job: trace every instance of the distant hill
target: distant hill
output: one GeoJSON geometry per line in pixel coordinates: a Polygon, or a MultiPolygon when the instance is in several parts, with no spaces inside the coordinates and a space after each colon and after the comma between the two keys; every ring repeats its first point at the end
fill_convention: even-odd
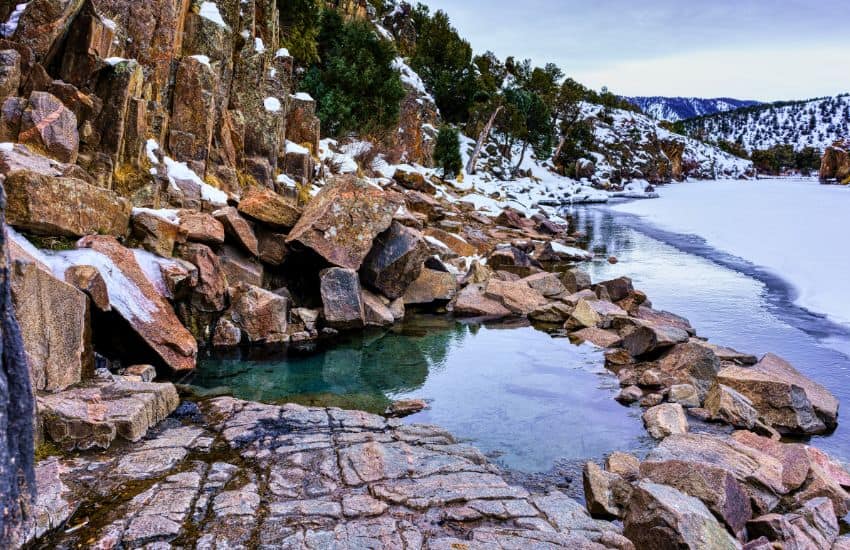
{"type": "Polygon", "coordinates": [[[760,103],[756,101],[727,98],[716,98],[712,99],[656,96],[657,97],[631,97],[625,98],[638,107],[646,114],[656,119],[673,122],[718,113],[732,111],[737,109],[759,105],[760,103]]]}
{"type": "Polygon", "coordinates": [[[850,93],[838,96],[791,102],[782,102],[749,107],[730,112],[716,114],[682,121],[677,124],[677,129],[693,137],[715,143],[722,140],[738,143],[750,152],[756,149],[767,149],[777,145],[792,145],[797,151],[807,146],[822,150],[839,139],[850,137],[850,93]]]}

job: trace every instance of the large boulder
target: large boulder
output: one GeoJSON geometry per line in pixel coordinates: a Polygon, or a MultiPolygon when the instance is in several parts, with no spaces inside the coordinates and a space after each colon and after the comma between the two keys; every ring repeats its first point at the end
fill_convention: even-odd
{"type": "Polygon", "coordinates": [[[185,232],[188,241],[214,245],[222,244],[225,239],[225,230],[223,224],[217,220],[210,214],[188,210],[182,210],[179,214],[179,223],[181,231],[185,232]]]}
{"type": "Polygon", "coordinates": [[[838,521],[831,503],[828,499],[822,497],[809,500],[792,513],[783,515],[777,514],[768,514],[755,519],[748,523],[747,527],[750,538],[763,537],[777,546],[786,549],[826,549],[833,548],[840,532],[838,521]]]}
{"type": "Polygon", "coordinates": [[[20,327],[34,389],[53,392],[63,390],[76,383],[94,370],[94,357],[91,345],[87,296],[69,284],[60,280],[33,262],[15,261],[11,267],[11,288],[13,305],[20,327]]]}
{"type": "MultiPolygon", "coordinates": [[[[701,398],[704,398],[721,368],[720,360],[710,348],[691,342],[677,344],[664,353],[655,363],[655,368],[662,373],[662,378],[665,385],[670,386],[678,384],[690,384],[696,388],[701,398]]],[[[634,339],[630,342],[634,346],[634,339]]]]}
{"type": "Polygon", "coordinates": [[[633,357],[639,357],[660,350],[670,348],[677,344],[687,342],[690,336],[686,331],[681,328],[670,325],[647,321],[633,320],[634,328],[624,335],[622,345],[633,357]]]}
{"type": "Polygon", "coordinates": [[[785,484],[782,462],[770,455],[752,447],[739,443],[733,439],[703,434],[670,435],[648,454],[641,466],[641,475],[649,475],[651,472],[670,468],[672,463],[683,463],[693,470],[695,476],[717,476],[713,469],[721,469],[730,473],[741,485],[748,496],[755,513],[768,513],[778,505],[781,497],[787,494],[790,490],[785,484]]]}
{"type": "Polygon", "coordinates": [[[72,388],[60,393],[38,396],[39,420],[43,426],[44,432],[55,443],[68,450],[97,448],[107,449],[117,437],[129,441],[138,441],[145,436],[148,430],[164,419],[178,407],[179,399],[175,387],[171,384],[150,383],[125,380],[119,377],[114,381],[110,379],[97,379],[81,387],[72,388]]]}
{"type": "Polygon", "coordinates": [[[301,209],[297,205],[294,200],[286,198],[267,188],[249,187],[244,190],[237,210],[248,218],[266,225],[273,229],[282,230],[287,230],[295,226],[302,213],[301,209]]]}
{"type": "Polygon", "coordinates": [[[194,370],[197,351],[197,343],[191,333],[180,323],[171,306],[140,266],[133,251],[124,247],[111,236],[88,236],[78,242],[79,251],[68,257],[76,264],[90,264],[98,268],[107,285],[111,306],[153,350],[167,367],[175,371],[194,370]]]}
{"type": "Polygon", "coordinates": [[[30,96],[28,104],[22,115],[18,141],[28,145],[50,157],[62,162],[71,163],[76,162],[79,150],[79,138],[76,116],[56,97],[46,92],[33,92],[30,96]]]}
{"type": "Polygon", "coordinates": [[[258,241],[259,259],[264,263],[274,266],[278,266],[282,265],[288,256],[289,250],[286,244],[286,235],[281,233],[274,232],[261,227],[257,227],[255,232],[258,241]]]}
{"type": "Polygon", "coordinates": [[[96,187],[78,179],[43,175],[29,171],[17,171],[7,177],[4,184],[8,196],[7,211],[7,220],[10,225],[33,233],[51,236],[79,237],[94,234],[122,236],[127,233],[131,211],[129,202],[106,189],[96,187]]]}
{"type": "Polygon", "coordinates": [[[365,324],[368,326],[384,327],[393,325],[396,319],[393,312],[385,301],[386,299],[364,289],[362,292],[362,300],[364,308],[365,324]]]}
{"type": "Polygon", "coordinates": [[[850,178],[850,155],[847,144],[843,142],[839,142],[830,147],[827,147],[822,158],[819,174],[821,181],[828,181],[833,180],[841,183],[847,183],[850,178]]]}
{"type": "Polygon", "coordinates": [[[240,328],[249,343],[256,344],[280,343],[286,340],[289,303],[285,297],[279,295],[260,288],[242,283],[238,283],[231,290],[231,299],[232,303],[228,316],[233,323],[240,328]]]}
{"type": "Polygon", "coordinates": [[[324,310],[324,317],[327,324],[333,328],[344,329],[351,329],[362,328],[365,324],[365,313],[360,284],[357,272],[351,269],[337,268],[330,268],[320,272],[320,289],[324,310]]]}
{"type": "Polygon", "coordinates": [[[186,234],[175,221],[155,212],[142,209],[134,209],[131,222],[132,236],[144,249],[163,257],[172,257],[175,245],[186,240],[186,234]]]}
{"type": "Polygon", "coordinates": [[[177,247],[177,255],[195,266],[198,271],[198,282],[193,289],[191,297],[191,305],[199,311],[208,312],[220,312],[226,308],[228,293],[227,279],[218,256],[206,245],[198,243],[186,243],[177,247]]]}
{"type": "Polygon", "coordinates": [[[312,250],[333,265],[358,271],[372,248],[374,239],[390,227],[394,215],[403,204],[403,199],[387,192],[372,184],[352,176],[337,177],[326,185],[310,202],[296,225],[289,234],[287,243],[296,243],[312,250]]]}
{"type": "Polygon", "coordinates": [[[780,432],[787,434],[815,434],[824,433],[832,429],[837,425],[838,401],[827,389],[802,375],[788,363],[776,355],[767,354],[755,366],[747,368],[734,366],[723,369],[717,376],[717,382],[733,389],[749,399],[762,418],[780,432]]]}
{"type": "Polygon", "coordinates": [[[250,223],[241,216],[235,207],[225,207],[213,212],[213,217],[224,226],[226,234],[239,244],[255,258],[259,255],[258,241],[253,228],[250,223]]]}
{"type": "Polygon", "coordinates": [[[388,298],[395,299],[403,296],[408,287],[418,278],[429,252],[420,233],[397,222],[393,222],[389,229],[376,238],[372,249],[366,257],[360,270],[361,279],[366,284],[379,291],[388,298]]]}
{"type": "Polygon", "coordinates": [[[752,429],[758,421],[758,412],[754,409],[750,400],[734,390],[721,384],[715,384],[709,392],[705,399],[704,408],[710,415],[712,420],[721,421],[740,428],[752,429]]]}
{"type": "Polygon", "coordinates": [[[443,271],[427,268],[423,268],[419,276],[407,289],[402,298],[403,298],[405,305],[428,305],[436,303],[440,304],[448,302],[454,298],[457,293],[457,278],[451,273],[443,271]]]}
{"type": "Polygon", "coordinates": [[[498,301],[487,297],[482,284],[469,284],[458,293],[453,304],[453,313],[458,316],[465,317],[474,317],[501,318],[510,316],[513,313],[498,301]]]}
{"type": "Polygon", "coordinates": [[[644,481],[634,487],[627,509],[624,521],[624,535],[634,543],[636,550],[702,550],[706,549],[719,550],[736,550],[739,546],[726,530],[715,518],[702,502],[671,487],[644,481]]]}
{"type": "Polygon", "coordinates": [[[530,286],[525,280],[515,281],[503,281],[492,277],[486,284],[484,288],[486,297],[499,302],[513,313],[519,315],[528,315],[549,302],[541,293],[530,286]]]}
{"type": "Polygon", "coordinates": [[[12,96],[16,96],[21,82],[21,55],[15,50],[0,50],[0,97],[5,98],[12,96]]]}
{"type": "Polygon", "coordinates": [[[602,469],[595,462],[587,462],[583,469],[583,484],[587,510],[593,517],[608,517],[619,518],[623,516],[624,508],[628,503],[631,493],[631,486],[624,478],[617,474],[602,469]]]}
{"type": "Polygon", "coordinates": [[[642,418],[647,429],[651,436],[657,439],[662,439],[674,434],[683,434],[688,432],[688,424],[683,407],[679,404],[664,403],[650,408],[645,411],[642,418]]]}
{"type": "Polygon", "coordinates": [[[742,485],[729,470],[706,463],[695,463],[682,460],[670,460],[661,462],[649,461],[641,465],[640,473],[643,478],[652,482],[672,487],[688,495],[700,499],[735,535],[741,532],[753,515],[750,498],[742,485]]]}
{"type": "Polygon", "coordinates": [[[607,328],[611,326],[615,319],[628,317],[628,313],[615,304],[604,300],[588,299],[580,298],[565,324],[565,328],[572,330],[587,328],[607,328]]]}
{"type": "Polygon", "coordinates": [[[198,56],[188,56],[181,59],[176,69],[168,139],[168,148],[177,161],[184,161],[204,171],[211,143],[216,116],[216,89],[218,85],[218,78],[208,59],[198,56]]]}
{"type": "Polygon", "coordinates": [[[234,285],[239,282],[243,282],[255,286],[262,287],[263,285],[265,271],[263,265],[255,258],[250,256],[241,249],[234,246],[225,245],[220,249],[219,258],[222,270],[226,276],[229,285],[234,285]]]}
{"type": "Polygon", "coordinates": [[[426,238],[430,244],[438,249],[441,254],[456,255],[466,257],[476,256],[477,252],[476,247],[471,244],[459,235],[434,227],[428,227],[424,232],[426,238]]]}

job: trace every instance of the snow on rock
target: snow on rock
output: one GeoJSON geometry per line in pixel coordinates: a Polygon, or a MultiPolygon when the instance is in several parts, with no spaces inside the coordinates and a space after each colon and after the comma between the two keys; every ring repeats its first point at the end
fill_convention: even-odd
{"type": "Polygon", "coordinates": [[[275,58],[287,57],[291,57],[289,50],[286,48],[281,48],[277,50],[275,54],[275,58]]]}
{"type": "Polygon", "coordinates": [[[297,154],[309,155],[310,153],[309,149],[298,144],[287,140],[286,145],[286,153],[288,154],[292,153],[297,154]]]}
{"type": "Polygon", "coordinates": [[[115,66],[121,63],[129,61],[128,59],[121,57],[110,57],[103,60],[110,66],[115,66]]]}
{"type": "Polygon", "coordinates": [[[428,93],[424,83],[420,76],[407,64],[403,58],[399,57],[393,61],[393,68],[399,71],[402,82],[416,91],[421,96],[427,99],[433,103],[435,102],[432,96],[428,93]]]}
{"type": "Polygon", "coordinates": [[[276,177],[276,182],[289,188],[293,189],[297,186],[295,180],[285,174],[281,174],[276,177]]]}
{"type": "Polygon", "coordinates": [[[327,162],[336,166],[337,171],[341,174],[355,173],[359,170],[357,163],[351,154],[339,150],[338,142],[332,138],[327,138],[320,141],[319,153],[319,157],[322,162],[327,162]]]}
{"type": "Polygon", "coordinates": [[[549,244],[555,253],[563,256],[575,259],[589,260],[593,259],[593,254],[585,250],[564,245],[555,241],[551,241],[549,244]]]}
{"type": "Polygon", "coordinates": [[[208,56],[204,55],[192,55],[191,58],[194,59],[207,66],[210,66],[210,59],[208,56]]]}
{"type": "Polygon", "coordinates": [[[297,93],[292,95],[293,98],[298,100],[305,101],[314,101],[314,98],[309,94],[305,92],[299,92],[297,93]]]}
{"type": "Polygon", "coordinates": [[[179,210],[175,209],[153,209],[149,208],[135,207],[132,211],[133,216],[144,213],[152,215],[174,224],[179,224],[180,222],[179,210]]]}
{"type": "Polygon", "coordinates": [[[0,35],[4,38],[11,38],[15,33],[19,24],[20,19],[30,2],[17,4],[15,8],[10,15],[8,21],[0,25],[0,35]]]}
{"type": "Polygon", "coordinates": [[[281,103],[279,99],[275,97],[266,97],[264,101],[264,106],[266,111],[275,113],[281,111],[281,103]]]}
{"type": "Polygon", "coordinates": [[[255,37],[254,42],[254,48],[257,53],[263,53],[266,51],[266,47],[261,37],[255,37]]]}
{"type": "Polygon", "coordinates": [[[224,28],[228,28],[222,17],[217,5],[215,2],[207,1],[201,3],[199,15],[204,18],[224,28]]]}
{"type": "MultiPolygon", "coordinates": [[[[167,156],[164,156],[162,162],[166,168],[166,174],[173,189],[179,190],[175,180],[183,180],[190,181],[199,186],[202,199],[216,206],[226,206],[228,198],[226,193],[206,183],[184,162],[178,162],[167,156]]],[[[158,144],[154,139],[149,139],[146,143],[146,152],[150,161],[155,164],[160,164],[154,152],[160,149],[158,144]]]]}
{"type": "Polygon", "coordinates": [[[106,285],[110,304],[123,315],[128,316],[141,322],[150,323],[159,308],[142,291],[134,281],[124,275],[124,272],[105,255],[97,251],[89,249],[79,249],[59,252],[45,253],[49,265],[57,278],[65,281],[65,273],[69,267],[86,265],[95,267],[101,275],[106,285]]]}
{"type": "Polygon", "coordinates": [[[148,139],[146,142],[145,150],[149,161],[154,165],[161,163],[155,153],[159,149],[159,145],[157,141],[153,139],[148,139]]]}
{"type": "Polygon", "coordinates": [[[169,299],[173,298],[173,294],[169,289],[163,274],[163,269],[181,265],[176,260],[162,257],[145,250],[139,249],[133,249],[133,253],[137,262],[148,280],[162,296],[169,299]]]}

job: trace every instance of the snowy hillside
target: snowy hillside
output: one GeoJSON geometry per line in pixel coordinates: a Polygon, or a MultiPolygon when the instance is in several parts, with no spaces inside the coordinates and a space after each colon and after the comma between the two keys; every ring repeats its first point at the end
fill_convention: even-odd
{"type": "Polygon", "coordinates": [[[726,98],[705,99],[701,98],[667,97],[653,96],[655,97],[630,97],[626,99],[638,107],[646,114],[658,120],[663,120],[672,122],[719,113],[732,111],[746,107],[751,107],[761,104],[755,101],[726,98]]]}
{"type": "Polygon", "coordinates": [[[654,171],[660,170],[659,165],[669,163],[669,175],[674,178],[691,177],[700,179],[735,178],[747,175],[752,169],[752,162],[731,155],[701,141],[674,133],[659,126],[657,121],[647,116],[628,111],[612,110],[608,112],[599,105],[583,104],[582,117],[593,121],[595,141],[592,154],[595,167],[595,178],[602,182],[613,179],[618,175],[627,180],[640,174],[646,179],[653,180],[654,171]]]}
{"type": "Polygon", "coordinates": [[[682,122],[684,129],[689,135],[712,142],[723,140],[740,143],[749,151],[756,149],[767,149],[773,146],[791,144],[798,150],[807,147],[813,147],[822,150],[839,139],[850,137],[850,95],[837,96],[800,102],[772,104],[694,119],[682,122]]]}

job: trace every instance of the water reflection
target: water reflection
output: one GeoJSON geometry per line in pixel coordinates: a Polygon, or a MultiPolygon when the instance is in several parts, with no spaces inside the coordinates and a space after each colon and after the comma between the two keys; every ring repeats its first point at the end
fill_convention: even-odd
{"type": "MultiPolygon", "coordinates": [[[[566,212],[577,230],[585,233],[589,245],[605,257],[612,255],[622,260],[614,266],[601,259],[588,266],[594,280],[603,280],[626,275],[633,279],[636,286],[646,292],[656,308],[672,311],[688,318],[701,336],[755,355],[773,352],[784,357],[803,373],[829,388],[845,406],[850,402],[850,389],[846,383],[850,370],[850,360],[843,350],[850,350],[850,335],[846,329],[794,305],[788,285],[778,277],[743,260],[714,250],[697,236],[679,235],[663,231],[636,217],[601,207],[573,207],[566,212]]],[[[817,438],[816,444],[845,460],[850,460],[850,428],[846,419],[832,436],[817,438]]]]}
{"type": "Polygon", "coordinates": [[[307,405],[339,406],[381,413],[394,398],[425,398],[431,407],[406,421],[441,425],[460,438],[473,443],[506,467],[527,472],[547,472],[558,459],[596,459],[614,450],[642,451],[649,444],[640,420],[640,410],[623,408],[612,399],[619,386],[615,378],[604,370],[601,352],[590,345],[575,346],[565,339],[555,339],[525,324],[487,325],[460,322],[443,317],[425,316],[412,318],[390,331],[347,336],[331,347],[306,355],[281,355],[261,358],[239,357],[203,360],[190,383],[203,388],[225,388],[236,397],[272,403],[295,402],[307,405]]]}

